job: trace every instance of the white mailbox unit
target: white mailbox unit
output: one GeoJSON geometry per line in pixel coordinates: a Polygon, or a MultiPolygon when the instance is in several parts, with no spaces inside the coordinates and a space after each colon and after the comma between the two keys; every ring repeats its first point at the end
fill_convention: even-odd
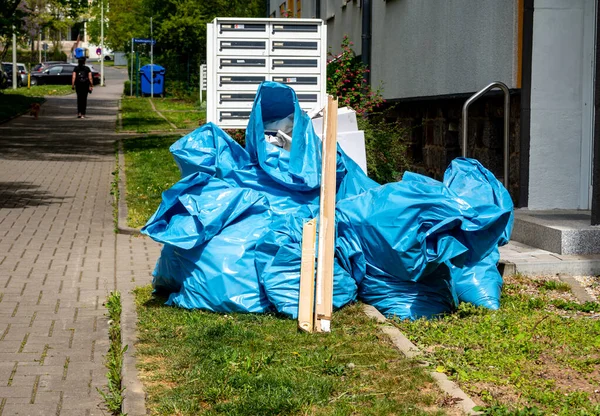
{"type": "Polygon", "coordinates": [[[288,85],[296,91],[301,107],[306,110],[324,106],[326,95],[326,58],[327,54],[326,27],[321,19],[255,18],[215,18],[212,23],[207,25],[207,119],[223,128],[246,128],[257,89],[262,81],[270,80],[288,85]]]}

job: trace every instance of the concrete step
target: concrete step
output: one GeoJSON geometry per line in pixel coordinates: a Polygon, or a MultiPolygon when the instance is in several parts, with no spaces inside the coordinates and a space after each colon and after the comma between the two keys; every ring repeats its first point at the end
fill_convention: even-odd
{"type": "Polygon", "coordinates": [[[500,252],[501,260],[499,266],[500,273],[505,276],[520,273],[528,275],[554,275],[558,274],[575,275],[600,275],[600,254],[585,255],[559,254],[554,253],[534,247],[529,246],[515,241],[511,241],[506,245],[500,248],[500,252]]]}
{"type": "Polygon", "coordinates": [[[591,226],[591,212],[576,210],[555,210],[539,211],[523,209],[515,210],[515,220],[511,240],[561,255],[585,255],[600,254],[600,226],[591,226]]]}

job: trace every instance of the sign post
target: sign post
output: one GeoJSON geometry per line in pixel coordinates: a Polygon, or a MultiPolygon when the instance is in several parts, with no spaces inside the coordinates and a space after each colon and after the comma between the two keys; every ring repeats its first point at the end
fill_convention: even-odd
{"type": "MultiPolygon", "coordinates": [[[[151,41],[151,50],[150,54],[151,58],[151,75],[150,79],[151,95],[151,100],[153,97],[153,86],[154,82],[153,73],[153,44],[151,41]]],[[[150,17],[150,30],[151,40],[153,36],[152,31],[152,17],[150,17]]]]}
{"type": "MultiPolygon", "coordinates": [[[[100,84],[103,88],[105,86],[104,81],[104,60],[102,55],[104,48],[104,1],[102,0],[101,5],[101,25],[100,46],[101,47],[97,49],[100,49],[99,53],[101,61],[100,65],[101,69],[101,71],[100,75],[101,77],[100,84]]],[[[98,50],[97,53],[98,55],[98,50]]]]}
{"type": "Polygon", "coordinates": [[[134,38],[132,38],[131,43],[131,63],[130,82],[130,97],[133,96],[133,84],[134,64],[134,38]]]}

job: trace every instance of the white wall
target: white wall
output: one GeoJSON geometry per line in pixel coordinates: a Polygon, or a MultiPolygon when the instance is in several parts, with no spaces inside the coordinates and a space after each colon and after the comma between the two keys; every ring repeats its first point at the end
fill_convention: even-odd
{"type": "Polygon", "coordinates": [[[583,81],[591,76],[591,47],[593,53],[593,42],[584,42],[584,37],[594,36],[593,30],[586,30],[585,20],[586,8],[593,7],[593,0],[535,0],[533,32],[531,111],[529,201],[529,209],[588,209],[586,198],[582,196],[582,191],[587,185],[582,182],[582,172],[590,162],[581,158],[589,151],[581,145],[584,138],[586,144],[591,132],[588,112],[592,111],[593,103],[589,102],[583,89],[591,89],[592,85],[583,81]]]}

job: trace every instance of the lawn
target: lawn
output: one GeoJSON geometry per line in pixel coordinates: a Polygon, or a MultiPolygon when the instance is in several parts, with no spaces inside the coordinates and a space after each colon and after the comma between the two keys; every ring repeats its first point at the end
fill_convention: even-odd
{"type": "Polygon", "coordinates": [[[361,304],[351,305],[334,314],[335,324],[330,334],[308,334],[298,332],[295,321],[272,315],[234,314],[224,315],[201,311],[192,311],[164,306],[165,298],[153,297],[150,286],[136,289],[139,339],[137,346],[137,355],[140,377],[146,388],[148,409],[152,415],[324,415],[446,415],[436,403],[444,403],[443,397],[423,368],[402,356],[379,330],[376,323],[364,315],[361,304]]]}
{"type": "Polygon", "coordinates": [[[600,303],[579,304],[566,285],[558,281],[532,277],[517,276],[506,279],[503,293],[501,310],[491,311],[463,304],[457,313],[437,320],[396,323],[402,332],[428,354],[427,358],[440,371],[457,381],[464,390],[478,401],[488,407],[488,414],[507,415],[520,409],[519,415],[600,415],[600,303]]]}
{"type": "Polygon", "coordinates": [[[122,125],[123,131],[131,131],[141,133],[146,133],[150,131],[169,131],[173,128],[152,109],[150,102],[145,98],[123,97],[121,106],[122,118],[122,125]]]}
{"type": "Polygon", "coordinates": [[[0,123],[6,121],[15,116],[28,111],[33,103],[44,103],[43,96],[50,95],[66,95],[72,93],[71,87],[67,85],[45,85],[43,86],[35,86],[30,89],[24,88],[19,88],[15,90],[10,89],[0,90],[0,123]]]}
{"type": "MultiPolygon", "coordinates": [[[[144,133],[150,131],[172,131],[173,127],[153,110],[148,98],[144,98],[124,97],[122,101],[122,110],[123,130],[144,133]]],[[[159,112],[179,129],[192,130],[204,124],[206,116],[204,111],[200,111],[193,101],[171,98],[156,98],[152,101],[159,112]]]]}
{"type": "Polygon", "coordinates": [[[167,189],[180,179],[180,173],[168,149],[170,145],[180,138],[179,134],[155,137],[128,139],[123,141],[125,160],[125,171],[127,180],[126,187],[126,199],[128,207],[128,225],[137,228],[143,226],[160,205],[162,192],[167,189]]]}

